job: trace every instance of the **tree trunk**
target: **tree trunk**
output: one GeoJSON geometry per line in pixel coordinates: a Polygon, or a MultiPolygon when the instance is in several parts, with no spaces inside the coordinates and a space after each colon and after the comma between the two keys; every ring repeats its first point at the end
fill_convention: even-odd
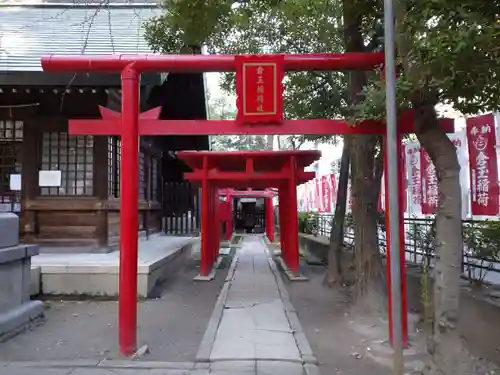
{"type": "Polygon", "coordinates": [[[465,352],[464,345],[457,328],[460,290],[461,267],[463,250],[461,214],[461,189],[459,177],[460,168],[454,145],[440,127],[434,106],[430,104],[414,105],[416,109],[415,120],[417,138],[431,159],[435,167],[438,180],[439,198],[439,205],[436,217],[436,235],[435,242],[436,262],[434,271],[433,325],[428,344],[428,351],[431,356],[431,360],[425,372],[432,375],[443,374],[465,374],[467,370],[467,360],[469,356],[465,352]]]}
{"type": "Polygon", "coordinates": [[[352,162],[351,171],[352,175],[353,215],[355,230],[354,251],[356,275],[356,295],[362,302],[366,301],[366,306],[371,310],[385,310],[384,269],[378,246],[377,208],[378,197],[375,193],[380,185],[380,173],[378,182],[375,178],[377,168],[375,166],[374,158],[377,140],[374,136],[359,135],[354,137],[352,151],[352,162]]]}
{"type": "MultiPolygon", "coordinates": [[[[375,158],[377,142],[377,137],[369,135],[357,135],[352,138],[351,159],[351,166],[353,205],[353,218],[355,227],[354,252],[356,275],[356,289],[358,297],[368,297],[370,306],[377,308],[373,303],[383,304],[383,298],[371,299],[372,295],[379,297],[379,291],[383,291],[383,270],[381,258],[378,247],[377,212],[378,197],[373,194],[377,187],[377,182],[375,178],[375,158]]],[[[365,50],[364,40],[361,30],[362,11],[357,3],[347,0],[343,0],[344,38],[347,52],[361,52],[365,50]]],[[[359,71],[351,71],[349,75],[348,91],[351,104],[358,104],[362,99],[361,93],[367,79],[365,72],[359,71]]]]}
{"type": "Polygon", "coordinates": [[[377,212],[378,210],[378,201],[380,194],[381,190],[382,178],[384,170],[384,154],[382,150],[382,138],[381,136],[379,141],[380,149],[378,154],[375,160],[374,171],[373,173],[374,177],[374,185],[375,183],[374,189],[372,193],[372,199],[377,200],[377,212]]]}
{"type": "Polygon", "coordinates": [[[344,136],[343,149],[341,159],[337,195],[334,217],[330,232],[330,243],[328,255],[328,266],[324,281],[325,284],[331,287],[337,283],[344,284],[342,264],[342,258],[344,239],[344,224],[347,201],[347,192],[349,176],[350,160],[352,136],[344,136]]]}

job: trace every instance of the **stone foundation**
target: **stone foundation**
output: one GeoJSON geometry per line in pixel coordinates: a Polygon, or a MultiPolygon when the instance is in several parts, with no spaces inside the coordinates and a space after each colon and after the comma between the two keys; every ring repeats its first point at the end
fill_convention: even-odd
{"type": "Polygon", "coordinates": [[[2,213],[0,216],[0,341],[14,335],[25,327],[32,321],[42,316],[43,312],[43,303],[39,301],[30,301],[31,268],[31,257],[39,252],[38,246],[34,245],[19,245],[19,219],[17,215],[9,213],[2,213]]]}

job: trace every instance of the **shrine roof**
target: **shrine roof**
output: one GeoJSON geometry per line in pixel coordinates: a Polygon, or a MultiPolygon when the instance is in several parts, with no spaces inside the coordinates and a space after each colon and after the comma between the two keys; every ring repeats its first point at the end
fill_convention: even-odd
{"type": "Polygon", "coordinates": [[[23,1],[7,1],[0,4],[0,72],[42,72],[40,61],[41,56],[52,54],[65,55],[127,53],[151,53],[152,50],[144,38],[144,21],[162,14],[157,2],[149,0],[129,2],[114,0],[107,2],[92,0],[83,2],[68,0],[59,0],[23,1]]]}
{"type": "Polygon", "coordinates": [[[242,172],[246,170],[246,160],[249,158],[253,159],[254,167],[254,172],[260,172],[279,171],[288,161],[291,156],[295,156],[298,170],[305,168],[321,157],[321,152],[317,150],[281,150],[277,151],[267,150],[260,150],[256,151],[233,151],[225,152],[203,151],[181,151],[176,155],[189,166],[194,169],[202,169],[203,159],[206,155],[209,161],[210,168],[216,168],[221,171],[242,172]]]}

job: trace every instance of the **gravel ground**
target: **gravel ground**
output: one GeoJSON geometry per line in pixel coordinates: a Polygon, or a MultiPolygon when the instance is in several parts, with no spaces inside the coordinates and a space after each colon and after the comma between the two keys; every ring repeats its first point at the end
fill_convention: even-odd
{"type": "MultiPolygon", "coordinates": [[[[291,299],[312,348],[320,363],[320,370],[323,375],[357,375],[361,374],[384,375],[391,373],[392,359],[392,351],[388,344],[387,322],[384,317],[359,315],[351,312],[349,298],[341,292],[322,286],[324,267],[318,266],[304,266],[303,271],[309,279],[309,282],[297,283],[285,282],[289,291],[291,299]]],[[[500,374],[500,355],[493,356],[500,346],[497,333],[498,327],[486,326],[479,323],[489,311],[477,311],[465,308],[466,314],[461,317],[462,333],[474,340],[468,340],[469,348],[477,357],[486,357],[499,363],[496,365],[474,356],[475,370],[470,374],[479,375],[489,375],[500,374]],[[474,338],[470,334],[471,327],[475,327],[474,338]]],[[[411,347],[405,353],[406,374],[416,374],[423,367],[425,338],[423,333],[415,331],[410,336],[411,347]]]]}
{"type": "MultiPolygon", "coordinates": [[[[143,360],[174,361],[194,361],[196,354],[228,269],[218,270],[216,280],[209,282],[194,282],[192,278],[198,274],[197,269],[190,265],[179,271],[156,290],[158,298],[140,302],[138,309],[138,346],[148,345],[150,352],[143,360]]],[[[25,361],[117,358],[117,316],[118,306],[116,301],[47,301],[46,319],[44,323],[5,342],[0,344],[0,361],[25,361]]]]}

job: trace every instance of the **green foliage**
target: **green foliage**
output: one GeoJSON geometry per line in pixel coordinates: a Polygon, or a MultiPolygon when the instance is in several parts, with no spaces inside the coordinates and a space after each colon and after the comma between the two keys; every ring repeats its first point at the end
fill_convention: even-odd
{"type": "Polygon", "coordinates": [[[435,237],[436,233],[435,220],[432,220],[429,226],[425,221],[415,220],[410,222],[406,235],[411,245],[413,245],[413,251],[419,251],[419,254],[422,258],[422,266],[424,270],[431,265],[431,260],[434,253],[435,245],[435,237]]]}
{"type": "Polygon", "coordinates": [[[236,108],[228,103],[227,98],[223,97],[215,98],[210,98],[209,96],[208,101],[208,118],[211,120],[234,120],[236,117],[236,108]]]}
{"type": "MultiPolygon", "coordinates": [[[[498,18],[499,0],[468,0],[462,1],[436,0],[400,0],[396,2],[399,22],[397,26],[397,38],[400,73],[397,92],[400,111],[420,102],[450,103],[464,113],[493,110],[500,108],[500,87],[497,83],[500,71],[500,25],[498,18]]],[[[292,0],[288,1],[266,0],[255,1],[217,0],[163,0],[164,14],[147,22],[145,26],[147,40],[155,52],[177,53],[187,46],[205,45],[209,53],[256,53],[285,52],[289,53],[340,52],[344,50],[342,31],[342,2],[335,0],[292,0]]],[[[335,118],[347,116],[353,122],[368,118],[385,118],[385,94],[380,72],[373,73],[364,91],[365,100],[350,111],[346,98],[346,76],[341,73],[309,72],[288,73],[285,83],[285,113],[288,118],[335,118]]],[[[355,0],[352,8],[359,12],[369,50],[380,49],[382,1],[355,0]]],[[[234,75],[228,73],[224,80],[224,89],[234,91],[234,75]]]]}
{"type": "Polygon", "coordinates": [[[313,212],[298,212],[298,229],[299,233],[310,234],[316,235],[318,231],[318,215],[313,212]]]}
{"type": "MultiPolygon", "coordinates": [[[[342,14],[341,3],[337,0],[292,0],[288,1],[264,0],[257,1],[199,0],[163,0],[164,14],[146,23],[145,28],[145,37],[155,52],[176,53],[186,45],[205,45],[209,53],[230,54],[253,53],[304,53],[341,52],[345,49],[342,37],[342,14]]],[[[337,118],[344,117],[348,106],[346,99],[346,76],[341,72],[290,72],[285,79],[284,107],[285,115],[289,119],[306,118],[337,118]]],[[[234,92],[234,74],[224,74],[222,86],[227,92],[234,92]]],[[[364,22],[367,30],[373,30],[376,18],[369,16],[364,22]]],[[[372,14],[370,8],[366,7],[366,14],[372,14]]],[[[322,137],[322,142],[333,137],[322,137]]]]}
{"type": "MultiPolygon", "coordinates": [[[[255,150],[260,150],[265,149],[267,145],[266,138],[263,136],[249,136],[245,135],[235,136],[220,136],[211,137],[212,150],[217,151],[232,151],[255,150]]],[[[213,98],[209,97],[208,100],[208,111],[209,119],[216,120],[231,120],[236,118],[236,110],[234,106],[231,106],[226,97],[213,98]]]]}
{"type": "Polygon", "coordinates": [[[267,145],[265,136],[256,136],[240,135],[238,136],[219,136],[213,137],[212,142],[212,149],[215,151],[234,151],[257,150],[262,150],[266,149],[267,145]]]}
{"type": "MultiPolygon", "coordinates": [[[[497,82],[500,72],[500,25],[498,18],[499,0],[470,0],[460,1],[438,0],[397,0],[397,39],[400,73],[397,84],[398,88],[397,93],[400,110],[416,105],[426,103],[435,104],[439,102],[452,105],[463,113],[474,113],[497,110],[500,106],[500,86],[497,82]]],[[[370,117],[385,118],[384,83],[380,80],[374,81],[364,89],[365,101],[356,108],[352,121],[370,117]]]]}
{"type": "Polygon", "coordinates": [[[494,262],[500,261],[500,222],[496,221],[483,221],[479,222],[470,222],[464,223],[463,230],[464,245],[466,246],[467,263],[470,263],[467,268],[469,279],[478,281],[482,283],[488,271],[494,266],[494,262]]]}
{"type": "MultiPolygon", "coordinates": [[[[475,280],[482,282],[488,271],[493,267],[494,263],[500,261],[500,222],[494,221],[464,221],[462,225],[463,231],[464,252],[466,256],[466,270],[470,280],[475,280]]],[[[414,251],[418,251],[423,258],[423,262],[422,266],[424,269],[432,265],[431,259],[434,255],[436,245],[435,240],[436,236],[435,219],[428,226],[424,221],[416,220],[411,222],[407,230],[406,234],[410,244],[414,251]]]]}

